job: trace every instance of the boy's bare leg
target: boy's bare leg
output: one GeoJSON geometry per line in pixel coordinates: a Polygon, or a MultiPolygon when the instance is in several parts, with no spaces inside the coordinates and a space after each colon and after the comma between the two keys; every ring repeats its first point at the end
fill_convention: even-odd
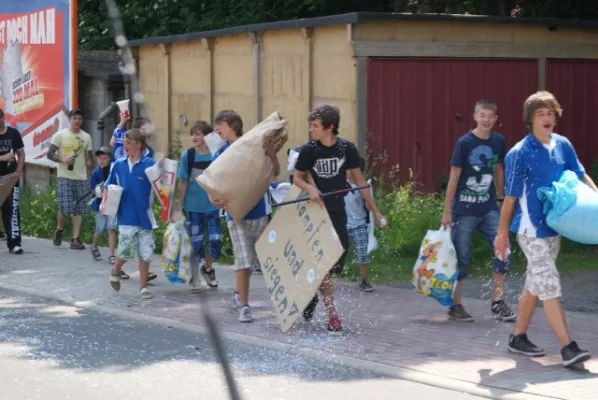
{"type": "Polygon", "coordinates": [[[359,266],[361,278],[362,281],[367,280],[368,276],[368,264],[360,264],[359,266]]]}
{"type": "Polygon", "coordinates": [[[99,244],[99,242],[101,235],[99,234],[94,234],[93,238],[92,239],[92,247],[93,249],[97,249],[99,244]]]}
{"type": "Polygon", "coordinates": [[[493,300],[495,301],[499,301],[504,299],[504,291],[506,279],[506,274],[496,273],[498,272],[493,272],[492,276],[493,280],[494,292],[493,300]]]}
{"type": "Polygon", "coordinates": [[[538,303],[538,297],[534,295],[526,289],[524,289],[520,297],[519,302],[519,314],[516,321],[514,332],[515,335],[520,335],[526,333],[528,329],[529,325],[534,314],[538,303]]]}
{"type": "Polygon", "coordinates": [[[113,269],[116,274],[120,274],[120,273],[122,270],[122,268],[126,262],[127,261],[122,259],[118,257],[117,256],[113,269]]]}
{"type": "Polygon", "coordinates": [[[337,314],[334,303],[334,290],[332,278],[330,272],[324,279],[321,284],[320,289],[323,299],[326,310],[331,317],[337,317],[337,314]]]}
{"type": "MultiPolygon", "coordinates": [[[[148,282],[149,270],[149,263],[144,261],[139,261],[140,282],[140,288],[146,287],[148,282]]],[[[120,259],[117,259],[117,264],[120,259]]]]}
{"type": "Polygon", "coordinates": [[[82,223],[82,216],[80,215],[72,215],[73,233],[73,238],[80,238],[80,231],[82,223]]]}
{"type": "Polygon", "coordinates": [[[210,255],[206,255],[205,260],[205,268],[209,270],[210,269],[212,268],[213,261],[214,261],[212,257],[210,255]]]}
{"type": "Polygon", "coordinates": [[[63,214],[59,212],[57,214],[57,230],[59,231],[63,231],[66,223],[66,215],[63,214]]]}
{"type": "Polygon", "coordinates": [[[236,283],[236,290],[239,294],[240,299],[241,303],[241,306],[249,305],[248,297],[250,285],[251,267],[240,269],[235,271],[236,283]]]}
{"type": "Polygon", "coordinates": [[[462,304],[462,286],[463,282],[458,280],[455,282],[454,297],[454,304],[457,305],[462,304]]]}
{"type": "Polygon", "coordinates": [[[566,323],[566,320],[563,306],[560,297],[543,301],[544,311],[549,323],[560,343],[561,347],[567,346],[571,341],[566,323]]]}
{"type": "MultiPolygon", "coordinates": [[[[108,239],[110,255],[113,256],[115,255],[116,243],[116,234],[115,230],[108,230],[108,239]]],[[[96,244],[93,245],[97,248],[96,244]]]]}

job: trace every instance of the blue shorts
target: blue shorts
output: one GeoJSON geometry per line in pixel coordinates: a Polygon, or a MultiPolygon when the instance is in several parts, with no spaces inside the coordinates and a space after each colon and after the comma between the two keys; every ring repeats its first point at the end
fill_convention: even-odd
{"type": "Polygon", "coordinates": [[[199,260],[204,259],[206,255],[205,242],[207,231],[207,241],[209,242],[208,255],[214,259],[219,258],[221,253],[221,242],[222,232],[219,211],[216,210],[211,212],[205,213],[191,212],[185,211],[187,229],[194,251],[195,260],[199,260]]]}
{"type": "Polygon", "coordinates": [[[102,214],[96,211],[95,218],[95,233],[99,235],[103,233],[108,230],[116,230],[116,219],[102,214]]]}
{"type": "MultiPolygon", "coordinates": [[[[468,274],[467,270],[470,262],[471,247],[474,234],[477,229],[482,233],[489,245],[494,256],[494,242],[498,229],[500,214],[498,210],[493,210],[485,214],[478,216],[453,214],[452,219],[452,227],[451,231],[453,244],[457,253],[458,265],[458,280],[460,281],[466,278],[468,274]]],[[[504,274],[509,273],[509,261],[502,261],[495,257],[493,258],[493,272],[504,274]]]]}

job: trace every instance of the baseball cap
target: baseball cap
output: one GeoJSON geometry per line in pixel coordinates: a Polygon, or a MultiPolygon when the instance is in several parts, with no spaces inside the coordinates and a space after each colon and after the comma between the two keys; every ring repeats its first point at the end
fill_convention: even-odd
{"type": "Polygon", "coordinates": [[[69,110],[68,117],[70,118],[76,115],[79,115],[83,117],[83,113],[81,109],[77,108],[76,108],[69,110]]]}
{"type": "Polygon", "coordinates": [[[103,154],[108,155],[112,155],[112,148],[109,146],[102,146],[100,149],[95,152],[95,155],[98,156],[103,154]]]}

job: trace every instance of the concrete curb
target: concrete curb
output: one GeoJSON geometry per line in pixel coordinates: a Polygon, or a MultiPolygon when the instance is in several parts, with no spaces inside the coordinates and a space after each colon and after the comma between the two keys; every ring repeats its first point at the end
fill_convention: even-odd
{"type": "MultiPolygon", "coordinates": [[[[510,391],[505,389],[479,385],[471,382],[457,380],[417,371],[408,368],[400,367],[324,352],[318,352],[313,350],[279,342],[221,330],[222,337],[226,340],[233,341],[284,353],[299,355],[319,361],[330,362],[355,369],[369,371],[379,375],[409,381],[477,396],[489,399],[510,400],[531,400],[550,399],[567,400],[559,397],[554,397],[510,391]]],[[[164,318],[97,304],[92,301],[80,301],[74,300],[68,296],[52,293],[41,293],[31,288],[0,282],[0,289],[58,301],[83,309],[95,311],[148,323],[152,323],[181,329],[198,334],[208,334],[207,330],[204,326],[181,322],[164,318]]]]}

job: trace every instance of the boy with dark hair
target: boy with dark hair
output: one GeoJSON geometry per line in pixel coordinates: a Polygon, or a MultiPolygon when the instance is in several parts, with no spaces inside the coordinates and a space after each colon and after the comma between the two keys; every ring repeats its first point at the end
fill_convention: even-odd
{"type": "MultiPolygon", "coordinates": [[[[116,261],[110,275],[110,284],[115,291],[120,291],[121,270],[126,261],[138,255],[139,261],[140,283],[140,294],[143,299],[150,299],[154,297],[147,287],[149,279],[149,267],[155,247],[153,230],[157,228],[155,217],[152,207],[154,195],[151,184],[145,172],[147,168],[151,167],[156,163],[153,159],[143,155],[146,141],[144,133],[137,129],[132,129],[124,135],[124,147],[128,158],[121,158],[115,162],[105,185],[115,184],[121,186],[123,190],[117,216],[117,223],[119,228],[118,251],[116,261]]],[[[104,190],[103,200],[99,210],[103,212],[109,190],[104,190]]]]}
{"type": "MultiPolygon", "coordinates": [[[[457,254],[458,266],[458,275],[454,293],[455,303],[448,312],[449,318],[464,322],[473,322],[473,317],[466,312],[462,304],[462,284],[467,275],[473,237],[477,229],[482,233],[492,249],[494,239],[498,230],[498,223],[500,215],[498,202],[502,202],[504,198],[504,169],[503,162],[506,151],[506,143],[503,136],[493,130],[497,117],[497,106],[493,101],[483,100],[476,103],[474,109],[474,116],[477,126],[457,140],[450,163],[451,167],[442,223],[447,228],[452,226],[452,240],[457,254]]],[[[504,286],[509,267],[508,260],[501,260],[494,256],[493,263],[493,275],[494,290],[491,311],[495,318],[504,321],[515,321],[515,315],[504,300],[504,286]]]]}
{"type": "MultiPolygon", "coordinates": [[[[368,251],[369,234],[368,229],[368,224],[374,222],[369,220],[369,211],[364,199],[358,191],[354,191],[346,194],[344,201],[347,215],[347,227],[350,240],[354,250],[354,260],[359,266],[361,280],[360,289],[365,292],[372,292],[374,289],[368,281],[368,265],[371,260],[368,251]]],[[[354,188],[357,186],[353,180],[350,172],[347,170],[347,181],[350,186],[354,188]]],[[[365,160],[360,156],[360,170],[363,174],[365,170],[365,160]]]]}
{"type": "Polygon", "coordinates": [[[551,93],[542,90],[530,96],[524,103],[524,121],[531,132],[511,149],[506,157],[506,198],[502,209],[499,230],[494,243],[497,256],[504,257],[509,247],[509,230],[517,234],[517,240],[527,260],[527,269],[524,289],[519,301],[519,315],[507,346],[509,351],[530,356],[544,356],[544,350],[533,344],[527,337],[527,330],[537,306],[538,300],[542,300],[545,314],[560,343],[563,363],[566,367],[586,361],[591,357],[589,351],[583,350],[570,337],[566,323],[564,310],[561,301],[562,292],[560,278],[556,263],[560,247],[561,237],[547,225],[542,203],[537,194],[538,188],[549,186],[559,180],[564,171],[569,170],[575,172],[579,178],[598,193],[598,188],[582,166],[571,143],[568,139],[553,132],[558,117],[562,116],[562,108],[551,93]]]}
{"type": "MultiPolygon", "coordinates": [[[[95,154],[99,165],[92,173],[90,177],[90,183],[91,189],[96,196],[93,201],[92,208],[95,212],[95,233],[92,240],[91,250],[92,256],[95,261],[101,261],[102,258],[98,248],[100,238],[107,230],[108,236],[110,255],[108,259],[109,264],[114,265],[116,260],[115,254],[116,240],[116,219],[99,213],[99,209],[103,195],[103,185],[107,180],[111,169],[112,149],[108,146],[102,146],[95,154]]],[[[121,277],[125,279],[129,277],[121,270],[121,277]]]]}
{"type": "MultiPolygon", "coordinates": [[[[267,191],[261,199],[242,221],[236,221],[227,215],[227,222],[234,253],[235,265],[236,288],[233,294],[233,303],[240,312],[239,322],[253,322],[248,301],[250,279],[252,268],[258,260],[255,245],[268,223],[269,207],[268,195],[267,191]]],[[[217,114],[215,121],[215,130],[221,138],[227,141],[214,155],[214,160],[218,158],[227,148],[243,135],[243,123],[240,116],[232,110],[224,110],[217,114]]],[[[264,150],[274,165],[274,177],[280,173],[280,167],[273,143],[268,139],[264,144],[264,150]]],[[[209,198],[214,205],[225,210],[228,203],[222,200],[209,198]]]]}
{"type": "Polygon", "coordinates": [[[197,183],[197,179],[211,163],[212,156],[207,145],[204,140],[205,136],[213,131],[212,126],[205,121],[196,121],[191,127],[190,132],[194,146],[182,154],[177,175],[179,179],[178,198],[178,203],[182,206],[188,231],[194,251],[190,261],[191,273],[190,285],[192,290],[198,289],[198,276],[200,271],[209,287],[217,287],[218,283],[212,265],[214,260],[220,257],[221,243],[221,231],[219,211],[210,201],[206,191],[197,183]],[[204,245],[206,230],[210,246],[207,253],[204,245]]]}
{"type": "MultiPolygon", "coordinates": [[[[294,184],[309,194],[311,200],[323,203],[327,210],[333,225],[345,250],[337,263],[323,281],[320,290],[329,315],[328,330],[332,333],[342,332],[342,325],[334,304],[333,293],[332,274],[340,274],[344,266],[349,245],[349,234],[347,228],[347,217],[344,200],[344,195],[330,196],[322,199],[320,193],[346,189],[347,172],[358,186],[366,185],[366,181],[360,170],[359,154],[354,144],[344,139],[337,137],[340,121],[340,111],[335,107],[327,105],[315,109],[309,114],[310,132],[313,140],[302,146],[295,165],[294,184]],[[309,184],[306,180],[308,171],[311,175],[314,185],[309,184]]],[[[381,227],[385,226],[385,219],[378,210],[368,187],[360,191],[369,209],[374,212],[376,224],[381,227]]],[[[306,320],[311,320],[318,302],[317,294],[302,314],[306,320]]]]}

